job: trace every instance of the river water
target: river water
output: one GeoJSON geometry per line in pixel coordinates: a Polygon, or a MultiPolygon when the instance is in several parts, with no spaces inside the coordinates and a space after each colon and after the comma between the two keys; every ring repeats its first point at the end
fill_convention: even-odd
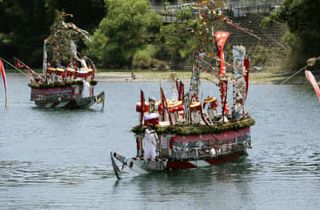
{"type": "MultiPolygon", "coordinates": [[[[3,106],[3,90],[1,86],[0,95],[0,209],[176,209],[180,208],[189,209],[320,209],[320,106],[312,89],[299,86],[285,85],[251,85],[247,105],[251,114],[256,120],[256,125],[252,127],[252,148],[246,158],[218,166],[185,171],[179,171],[138,176],[130,174],[124,179],[119,181],[114,177],[109,156],[109,151],[118,151],[127,155],[135,156],[135,140],[129,129],[138,122],[138,116],[135,112],[135,103],[139,98],[139,90],[144,89],[147,95],[159,96],[159,82],[99,82],[95,92],[106,90],[106,105],[104,111],[99,111],[100,107],[96,106],[89,110],[69,111],[62,110],[58,111],[37,109],[29,100],[30,90],[27,85],[27,80],[18,75],[8,74],[9,90],[9,105],[6,110],[3,106]]],[[[212,84],[204,83],[202,95],[206,96],[212,88],[212,84]]],[[[167,82],[161,82],[169,98],[171,84],[167,82]]]]}

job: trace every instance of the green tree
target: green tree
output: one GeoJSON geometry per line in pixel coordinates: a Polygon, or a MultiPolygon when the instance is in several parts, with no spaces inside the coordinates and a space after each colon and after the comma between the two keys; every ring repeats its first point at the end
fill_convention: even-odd
{"type": "Polygon", "coordinates": [[[49,31],[49,25],[52,21],[53,15],[46,15],[49,14],[54,14],[54,7],[51,1],[34,0],[30,1],[16,0],[18,1],[3,1],[0,5],[0,48],[2,49],[1,56],[8,57],[16,56],[21,58],[32,64],[40,63],[41,59],[38,58],[42,56],[42,41],[43,39],[49,31]]]}
{"type": "Polygon", "coordinates": [[[55,15],[55,10],[63,10],[68,13],[75,14],[71,21],[88,30],[89,29],[93,30],[98,24],[104,15],[104,4],[103,0],[80,0],[82,1],[70,0],[67,1],[63,0],[5,0],[0,2],[0,56],[2,57],[11,58],[15,56],[20,58],[32,66],[40,67],[42,63],[42,55],[43,41],[50,33],[50,26],[52,25],[55,15]]]}
{"type": "Polygon", "coordinates": [[[106,17],[102,19],[97,30],[94,32],[93,41],[91,45],[90,52],[101,61],[103,65],[112,66],[112,65],[121,66],[129,66],[132,64],[132,60],[135,54],[140,50],[144,48],[146,44],[150,44],[152,38],[159,30],[161,23],[160,17],[155,13],[150,11],[150,4],[148,0],[107,0],[105,1],[107,12],[106,17]]]}
{"type": "Polygon", "coordinates": [[[301,66],[307,58],[320,55],[320,15],[319,11],[320,5],[320,1],[316,0],[284,0],[281,8],[274,14],[272,18],[279,21],[287,23],[289,28],[289,32],[285,35],[284,40],[292,47],[293,51],[293,58],[295,59],[290,60],[296,65],[301,66]]]}
{"type": "Polygon", "coordinates": [[[197,22],[192,17],[191,8],[186,8],[177,12],[177,21],[173,23],[164,25],[161,27],[160,36],[160,40],[159,44],[161,47],[161,58],[167,60],[176,65],[182,62],[190,57],[196,48],[197,44],[197,40],[193,32],[198,28],[197,22]]]}

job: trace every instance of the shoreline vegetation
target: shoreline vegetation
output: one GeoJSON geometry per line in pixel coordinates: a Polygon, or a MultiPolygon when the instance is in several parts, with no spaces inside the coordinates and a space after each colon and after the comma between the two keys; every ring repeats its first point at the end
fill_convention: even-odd
{"type": "MultiPolygon", "coordinates": [[[[96,74],[95,80],[99,81],[122,82],[136,82],[148,81],[152,82],[157,81],[170,81],[177,78],[183,81],[189,81],[191,76],[191,71],[185,70],[151,70],[127,69],[117,69],[113,70],[109,69],[100,69],[96,74]]],[[[250,84],[279,84],[287,78],[293,74],[289,72],[287,73],[265,71],[267,72],[250,72],[250,84]]],[[[299,74],[294,78],[284,84],[306,84],[304,74],[299,74]]],[[[215,81],[210,73],[201,73],[201,81],[216,82],[215,81]]],[[[9,74],[22,74],[11,69],[8,69],[7,72],[9,74]]],[[[37,72],[41,72],[38,69],[37,72]]]]}

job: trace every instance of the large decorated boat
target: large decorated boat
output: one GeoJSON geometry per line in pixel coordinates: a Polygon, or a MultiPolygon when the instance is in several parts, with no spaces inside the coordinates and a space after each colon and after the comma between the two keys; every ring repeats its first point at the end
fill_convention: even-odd
{"type": "Polygon", "coordinates": [[[81,56],[77,49],[76,40],[82,40],[89,39],[88,33],[70,22],[66,22],[65,19],[68,16],[72,16],[64,13],[58,13],[57,17],[51,29],[52,32],[50,36],[44,40],[43,51],[43,73],[37,73],[19,59],[15,58],[15,67],[27,75],[30,79],[29,87],[31,88],[31,101],[34,101],[37,106],[45,108],[68,108],[72,109],[81,108],[88,108],[95,103],[101,103],[103,109],[104,103],[104,91],[95,96],[94,91],[94,86],[98,83],[95,79],[96,68],[92,60],[85,56],[81,56]]]}
{"type": "MultiPolygon", "coordinates": [[[[142,90],[140,94],[140,100],[136,105],[136,110],[139,114],[139,125],[132,128],[136,142],[136,157],[127,157],[116,152],[111,152],[111,160],[115,175],[120,178],[124,170],[132,170],[138,173],[147,173],[151,171],[162,171],[180,169],[189,169],[218,164],[237,159],[247,154],[247,149],[251,147],[251,139],[250,128],[254,124],[254,120],[245,109],[245,103],[247,96],[249,84],[249,59],[246,55],[246,50],[244,46],[238,45],[232,47],[233,64],[226,61],[224,57],[224,47],[230,32],[212,30],[209,42],[214,42],[216,49],[213,48],[195,52],[189,91],[185,93],[183,81],[176,81],[177,98],[171,100],[167,99],[164,91],[160,86],[160,100],[150,97],[147,101],[142,90]],[[214,84],[220,93],[219,99],[212,95],[202,99],[200,92],[200,72],[209,72],[213,77],[214,84]],[[227,100],[228,96],[232,95],[232,100],[227,100]]],[[[204,45],[211,46],[207,41],[204,45]]]]}

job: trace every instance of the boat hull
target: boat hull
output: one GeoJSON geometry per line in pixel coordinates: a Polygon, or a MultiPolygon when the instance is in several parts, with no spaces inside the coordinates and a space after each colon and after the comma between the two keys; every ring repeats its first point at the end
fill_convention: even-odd
{"type": "Polygon", "coordinates": [[[59,101],[51,100],[36,100],[35,103],[38,107],[43,108],[52,109],[56,108],[61,109],[86,109],[91,107],[95,102],[95,97],[93,96],[91,97],[79,98],[63,100],[59,101]]]}
{"type": "MultiPolygon", "coordinates": [[[[251,140],[250,127],[245,127],[246,123],[235,122],[235,125],[231,124],[227,127],[212,127],[210,131],[208,127],[203,127],[207,132],[221,129],[217,133],[195,134],[199,130],[194,130],[192,134],[184,135],[171,132],[172,133],[160,133],[157,143],[158,145],[155,160],[149,160],[144,157],[145,152],[142,146],[144,139],[143,135],[136,134],[137,152],[137,156],[133,158],[126,157],[115,153],[111,153],[111,159],[114,164],[117,161],[122,164],[122,167],[115,167],[113,163],[114,170],[118,171],[117,178],[122,170],[116,170],[120,168],[124,169],[128,168],[140,174],[147,173],[153,171],[165,171],[176,170],[191,169],[213,165],[217,165],[236,160],[242,156],[247,155],[247,149],[251,149],[251,140]],[[237,129],[230,130],[227,128],[238,125],[237,129]]],[[[194,128],[201,129],[201,126],[194,126],[194,128]]],[[[177,129],[174,131],[178,132],[177,129]]]]}
{"type": "Polygon", "coordinates": [[[200,160],[186,160],[182,161],[178,160],[171,160],[167,162],[166,169],[168,170],[185,169],[189,169],[201,167],[204,167],[212,165],[217,165],[222,164],[227,162],[236,160],[242,156],[246,156],[248,152],[244,151],[238,151],[240,152],[235,152],[227,155],[223,155],[216,157],[207,158],[200,160]]]}
{"type": "Polygon", "coordinates": [[[69,87],[47,88],[40,89],[38,88],[31,88],[31,101],[34,101],[37,106],[41,108],[54,109],[86,109],[91,107],[95,103],[104,103],[104,94],[103,90],[98,96],[90,95],[92,96],[82,96],[79,92],[79,86],[73,86],[69,87]]]}
{"type": "Polygon", "coordinates": [[[168,171],[177,170],[185,170],[211,166],[214,165],[219,165],[227,162],[236,160],[244,156],[248,156],[246,150],[245,150],[229,153],[230,154],[221,155],[214,157],[209,157],[201,159],[186,159],[182,160],[174,159],[167,159],[145,160],[142,158],[131,158],[123,156],[117,153],[111,152],[111,159],[113,168],[115,172],[117,178],[120,179],[122,174],[124,170],[131,170],[139,174],[146,174],[152,172],[168,171]],[[120,163],[120,165],[117,165],[116,162],[120,163]]]}

